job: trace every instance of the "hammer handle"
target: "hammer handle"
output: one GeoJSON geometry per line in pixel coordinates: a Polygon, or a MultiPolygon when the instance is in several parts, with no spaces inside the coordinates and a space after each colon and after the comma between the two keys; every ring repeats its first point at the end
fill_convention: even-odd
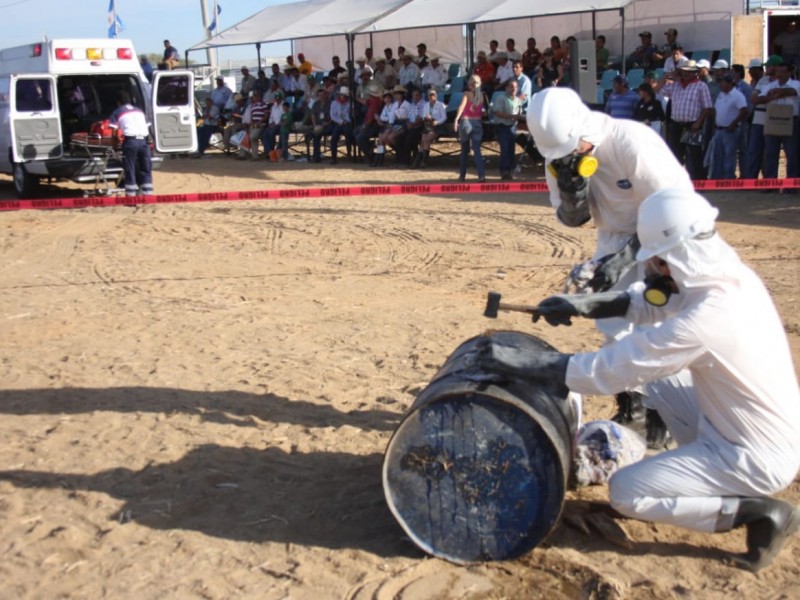
{"type": "Polygon", "coordinates": [[[533,315],[538,314],[538,305],[536,306],[504,303],[500,302],[498,309],[501,310],[519,312],[527,313],[533,315]]]}

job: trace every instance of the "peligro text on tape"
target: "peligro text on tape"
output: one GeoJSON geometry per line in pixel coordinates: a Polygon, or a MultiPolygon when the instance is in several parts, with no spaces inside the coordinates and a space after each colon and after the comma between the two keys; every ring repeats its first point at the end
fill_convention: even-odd
{"type": "MultiPolygon", "coordinates": [[[[224,192],[209,192],[189,194],[169,194],[131,197],[105,196],[27,200],[10,200],[0,201],[0,211],[71,209],[78,208],[186,203],[319,198],[337,198],[355,196],[370,196],[454,194],[496,193],[531,193],[548,192],[546,182],[478,183],[460,183],[386,185],[279,189],[224,192]]],[[[772,179],[743,179],[694,181],[697,191],[800,188],[800,178],[772,179]]]]}

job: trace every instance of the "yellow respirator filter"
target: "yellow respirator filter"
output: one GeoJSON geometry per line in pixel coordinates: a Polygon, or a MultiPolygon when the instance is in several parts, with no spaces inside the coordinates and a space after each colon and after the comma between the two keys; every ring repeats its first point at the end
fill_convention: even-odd
{"type": "Polygon", "coordinates": [[[578,176],[588,178],[595,174],[598,168],[599,164],[597,160],[594,156],[586,155],[575,155],[552,162],[548,165],[548,169],[553,177],[558,178],[558,166],[567,166],[572,172],[573,177],[578,176]]]}

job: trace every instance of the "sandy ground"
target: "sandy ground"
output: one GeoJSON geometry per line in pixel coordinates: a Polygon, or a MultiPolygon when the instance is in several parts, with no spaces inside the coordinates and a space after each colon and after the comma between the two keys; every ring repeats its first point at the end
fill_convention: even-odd
{"type": "MultiPolygon", "coordinates": [[[[590,254],[595,234],[590,226],[575,230],[558,226],[543,194],[530,195],[410,196],[203,204],[0,214],[2,252],[0,297],[0,598],[337,598],[358,600],[500,598],[800,598],[800,538],[792,539],[771,569],[755,576],[723,565],[723,552],[744,549],[744,532],[710,535],[629,520],[619,522],[635,544],[630,551],[562,524],[545,544],[519,560],[464,568],[424,556],[406,539],[385,505],[379,471],[387,441],[417,393],[459,343],[493,326],[536,333],[565,352],[593,349],[601,339],[588,321],[566,329],[531,323],[524,315],[505,313],[494,323],[481,317],[487,290],[497,290],[510,302],[533,302],[559,290],[567,269],[590,254]]],[[[783,318],[797,364],[800,355],[798,197],[743,192],[709,196],[721,208],[720,231],[767,282],[783,318]]],[[[328,184],[455,180],[453,159],[421,172],[373,169],[342,163],[338,167],[240,162],[216,154],[205,160],[169,159],[155,178],[159,193],[312,186],[328,184]]],[[[569,494],[568,508],[607,498],[604,486],[569,494]]],[[[612,415],[610,398],[589,398],[588,418],[612,415]]],[[[800,503],[800,483],[796,482],[780,497],[800,503]]],[[[0,178],[0,198],[14,197],[9,177],[0,178]]],[[[529,166],[522,177],[533,181],[542,174],[529,166]]],[[[66,193],[56,188],[44,190],[52,198],[66,193]]]]}

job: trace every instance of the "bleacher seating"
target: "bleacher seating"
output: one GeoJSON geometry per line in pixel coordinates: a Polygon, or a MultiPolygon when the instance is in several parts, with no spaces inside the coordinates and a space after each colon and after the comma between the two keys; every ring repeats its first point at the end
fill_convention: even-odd
{"type": "Polygon", "coordinates": [[[700,49],[687,53],[687,54],[691,60],[698,61],[704,59],[710,62],[712,58],[712,51],[707,49],[700,49]]]}
{"type": "Polygon", "coordinates": [[[629,85],[629,89],[634,90],[640,86],[644,79],[644,69],[640,68],[636,68],[629,71],[628,70],[627,77],[629,85]]]}
{"type": "Polygon", "coordinates": [[[448,79],[452,80],[454,78],[459,76],[461,71],[461,63],[451,63],[448,68],[448,79]]]}

